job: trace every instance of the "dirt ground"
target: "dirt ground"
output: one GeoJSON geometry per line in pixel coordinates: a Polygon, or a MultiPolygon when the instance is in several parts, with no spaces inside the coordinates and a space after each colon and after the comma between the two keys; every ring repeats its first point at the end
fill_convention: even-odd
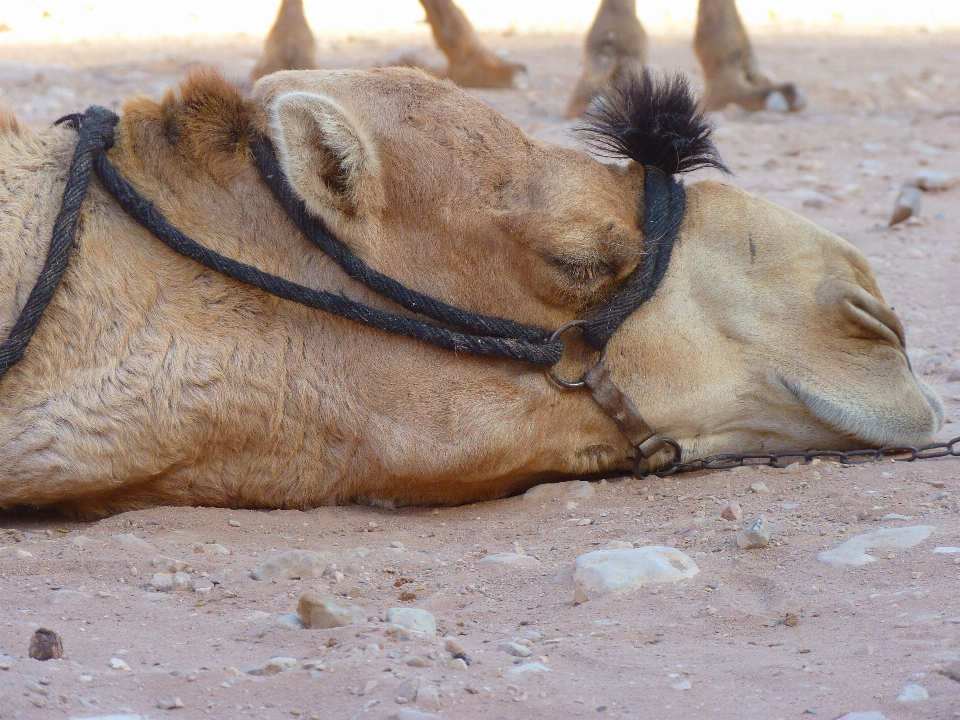
{"type": "MultiPolygon", "coordinates": [[[[592,493],[556,487],[555,492],[451,509],[320,508],[309,512],[160,508],[83,524],[45,515],[0,514],[0,645],[0,714],[0,718],[94,717],[126,713],[148,718],[385,718],[410,707],[445,718],[838,718],[846,713],[878,711],[891,720],[960,717],[960,684],[941,672],[960,656],[960,556],[933,549],[960,545],[960,458],[926,462],[705,472],[662,480],[622,478],[594,484],[592,493]],[[577,557],[614,541],[673,546],[691,556],[701,572],[685,582],[649,586],[618,599],[600,597],[575,606],[569,571],[577,557]],[[928,539],[909,549],[873,550],[874,563],[835,567],[818,560],[818,554],[866,531],[919,525],[935,527],[928,539]],[[368,622],[333,630],[287,629],[277,624],[309,589],[364,608],[368,622]],[[335,567],[318,579],[255,581],[248,572],[268,557],[293,548],[321,551],[335,567]],[[191,579],[216,578],[208,592],[152,590],[156,556],[182,560],[191,579]],[[401,605],[429,610],[439,624],[438,637],[399,632],[380,618],[401,605]],[[741,550],[736,532],[760,514],[779,526],[765,550],[741,550]],[[44,662],[27,658],[30,638],[39,626],[61,635],[65,657],[44,662]],[[524,567],[490,567],[479,560],[506,551],[534,556],[524,567]],[[412,676],[438,691],[398,705],[401,683],[412,676]],[[295,658],[297,665],[271,676],[243,673],[275,656],[295,658]],[[455,636],[472,662],[451,664],[442,635],[455,636]],[[901,703],[896,696],[911,683],[925,688],[929,699],[901,703]],[[528,644],[532,655],[520,659],[497,649],[501,641],[528,644]],[[728,521],[716,516],[733,499],[743,507],[743,521],[728,521]],[[750,491],[761,480],[771,492],[750,491]]],[[[939,437],[960,435],[960,382],[948,380],[960,357],[960,188],[925,195],[921,217],[889,230],[886,226],[899,185],[922,170],[960,170],[960,33],[901,30],[861,34],[807,30],[755,36],[762,64],[777,77],[796,80],[809,95],[809,109],[790,116],[727,110],[717,115],[717,143],[741,186],[790,208],[851,241],[870,257],[886,298],[904,318],[913,362],[945,397],[951,418],[939,437]]],[[[211,63],[241,82],[256,60],[259,38],[51,45],[0,45],[0,96],[28,123],[40,125],[94,102],[113,106],[138,91],[157,96],[196,63],[211,63]]],[[[530,66],[531,89],[475,93],[538,137],[570,146],[577,143],[562,115],[581,57],[579,36],[488,35],[489,43],[530,66]]],[[[318,60],[325,66],[370,67],[406,42],[358,37],[322,43],[318,60]]],[[[652,64],[699,75],[688,37],[654,35],[652,64]]]]}

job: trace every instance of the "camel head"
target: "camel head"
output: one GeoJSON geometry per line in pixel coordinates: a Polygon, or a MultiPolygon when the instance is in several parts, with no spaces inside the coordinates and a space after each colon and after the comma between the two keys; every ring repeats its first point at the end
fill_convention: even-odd
{"type": "MultiPolygon", "coordinates": [[[[396,68],[371,71],[285,72],[262,78],[252,92],[255,122],[273,141],[288,179],[309,208],[369,263],[408,285],[469,309],[551,329],[594,312],[644,259],[643,214],[644,165],[657,164],[644,155],[675,152],[667,131],[631,153],[628,138],[638,120],[630,116],[643,82],[613,93],[592,132],[627,148],[628,163],[605,164],[586,154],[531,139],[500,114],[449,83],[438,82],[418,72],[396,68]]],[[[653,297],[635,311],[613,336],[606,349],[606,366],[652,427],[680,443],[687,458],[723,452],[829,447],[847,448],[928,441],[945,419],[942,402],[913,372],[905,354],[902,324],[884,301],[867,260],[854,246],[799,216],[726,183],[709,180],[688,186],[686,210],[667,273],[653,297]]],[[[549,431],[572,434],[602,426],[616,436],[614,424],[579,391],[559,390],[530,367],[512,367],[515,393],[536,393],[559,425],[549,431]]],[[[668,84],[655,102],[689,115],[681,120],[705,130],[694,101],[676,103],[687,90],[682,83],[668,84]]],[[[571,341],[562,371],[575,376],[596,359],[589,348],[571,341]]],[[[457,359],[465,373],[490,361],[457,359]]]]}

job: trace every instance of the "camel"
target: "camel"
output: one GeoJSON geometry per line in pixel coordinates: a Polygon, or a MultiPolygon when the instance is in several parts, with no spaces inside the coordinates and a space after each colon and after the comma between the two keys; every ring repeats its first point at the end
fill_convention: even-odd
{"type": "MultiPolygon", "coordinates": [[[[442,349],[296,304],[224,277],[166,248],[94,181],[82,208],[72,260],[23,357],[0,382],[0,507],[43,506],[84,518],[160,504],[302,509],[336,503],[453,505],[506,496],[550,480],[629,473],[639,452],[588,391],[563,387],[536,365],[442,349]]],[[[305,239],[265,183],[250,153],[255,138],[266,137],[296,198],[364,262],[408,287],[466,310],[553,330],[606,306],[617,289],[644,268],[654,244],[643,232],[648,190],[689,139],[712,165],[707,125],[683,82],[617,81],[589,126],[595,147],[620,157],[613,163],[529,137],[507,118],[459,88],[414,69],[392,67],[372,70],[283,71],[262,78],[247,97],[214,70],[195,71],[159,102],[142,96],[125,101],[109,160],[179,230],[217,252],[296,282],[410,316],[350,276],[305,239]]],[[[927,441],[944,423],[944,404],[910,369],[899,319],[884,301],[866,258],[849,243],[799,216],[717,179],[689,183],[672,254],[653,296],[629,314],[604,347],[605,369],[655,430],[676,442],[685,460],[715,453],[821,447],[846,448],[927,441]]],[[[78,133],[67,123],[35,132],[3,109],[0,121],[0,336],[6,337],[43,265],[78,133]]],[[[555,375],[573,380],[596,362],[596,352],[571,330],[555,375]]],[[[670,461],[669,446],[651,458],[654,468],[670,461]]]]}
{"type": "MultiPolygon", "coordinates": [[[[709,111],[721,110],[731,103],[748,110],[795,111],[806,106],[806,95],[792,83],[777,83],[760,69],[734,0],[699,0],[694,48],[703,71],[705,86],[703,105],[709,111]]],[[[500,58],[484,46],[465,14],[452,0],[420,0],[437,45],[448,59],[447,68],[436,68],[417,54],[405,53],[390,59],[391,64],[414,66],[467,87],[490,88],[524,88],[530,82],[524,65],[500,58]]],[[[602,0],[585,42],[584,70],[573,91],[566,112],[568,118],[579,117],[611,81],[624,72],[638,73],[647,61],[648,39],[636,13],[636,0],[602,0]]],[[[251,75],[251,82],[279,69],[314,69],[314,38],[305,17],[302,0],[282,0],[279,12],[266,40],[263,53],[251,75]]]]}

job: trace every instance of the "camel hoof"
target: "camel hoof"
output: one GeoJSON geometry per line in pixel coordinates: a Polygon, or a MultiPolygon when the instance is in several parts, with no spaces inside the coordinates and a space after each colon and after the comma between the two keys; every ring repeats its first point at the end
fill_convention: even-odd
{"type": "Polygon", "coordinates": [[[764,109],[771,112],[788,112],[790,107],[784,95],[779,91],[774,91],[767,95],[764,104],[764,109]]]}
{"type": "Polygon", "coordinates": [[[797,111],[806,106],[807,102],[807,98],[804,92],[792,85],[788,85],[772,91],[766,96],[764,103],[764,109],[771,112],[779,112],[783,113],[797,111]]]}
{"type": "Polygon", "coordinates": [[[531,85],[531,79],[529,73],[525,66],[519,66],[515,72],[512,79],[511,84],[514,89],[521,90],[528,89],[531,85]]]}

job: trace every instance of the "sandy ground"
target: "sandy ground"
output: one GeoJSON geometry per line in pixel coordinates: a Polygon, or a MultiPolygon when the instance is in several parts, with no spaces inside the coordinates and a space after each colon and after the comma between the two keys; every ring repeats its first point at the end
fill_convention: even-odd
{"type": "MultiPolygon", "coordinates": [[[[405,707],[447,718],[801,718],[878,711],[891,720],[960,717],[960,684],[938,671],[960,657],[960,565],[935,547],[960,545],[960,460],[845,467],[827,463],[790,470],[756,469],[692,474],[663,480],[612,479],[579,494],[561,486],[537,498],[521,497],[456,509],[387,511],[363,507],[267,512],[173,507],[125,514],[94,523],[73,523],[54,516],[0,515],[0,601],[0,718],[91,717],[130,712],[146,718],[385,718],[405,707]],[[568,574],[576,558],[614,541],[674,546],[691,556],[701,572],[687,581],[647,587],[619,599],[601,597],[575,606],[568,574]],[[365,609],[368,622],[332,630],[294,630],[276,625],[306,590],[322,591],[365,609]],[[931,537],[910,549],[873,550],[873,562],[855,567],[826,565],[817,556],[864,532],[919,525],[934,527],[931,537]],[[337,568],[314,580],[254,581],[248,572],[267,557],[294,548],[322,551],[337,568]],[[182,561],[192,579],[220,579],[207,593],[151,590],[156,555],[182,561]],[[438,637],[399,633],[380,618],[399,605],[426,609],[438,619],[438,637]],[[767,549],[741,551],[734,539],[746,522],[761,514],[779,526],[767,549]],[[35,628],[54,628],[63,638],[64,658],[41,663],[26,656],[35,628]],[[479,562],[487,554],[516,551],[536,557],[527,567],[499,568],[479,562]],[[296,658],[297,666],[267,677],[242,673],[274,656],[296,658]],[[402,682],[411,676],[436,689],[403,706],[395,702],[402,682]],[[451,664],[440,635],[454,635],[472,662],[451,664]],[[929,699],[898,703],[897,694],[910,683],[925,687],[929,699]],[[509,656],[497,646],[512,639],[530,646],[530,658],[509,656]],[[716,516],[733,499],[743,506],[743,521],[727,521],[716,516]],[[770,493],[751,492],[750,485],[763,481],[770,493]],[[534,661],[544,670],[515,672],[534,661]]],[[[960,146],[960,34],[899,31],[862,35],[790,33],[755,37],[764,66],[776,76],[796,80],[810,95],[810,109],[796,115],[748,114],[732,108],[718,115],[718,145],[742,187],[776,201],[849,239],[870,257],[886,297],[906,321],[913,362],[946,398],[951,418],[940,436],[960,435],[960,382],[949,382],[950,364],[960,360],[960,188],[925,195],[921,217],[889,231],[886,227],[898,186],[921,170],[957,171],[960,146]]],[[[212,63],[240,81],[256,61],[259,39],[242,37],[222,41],[176,40],[65,45],[0,46],[0,92],[23,120],[38,125],[92,103],[111,105],[138,91],[157,96],[195,63],[212,63]]],[[[530,66],[532,89],[476,93],[538,137],[575,146],[562,113],[581,58],[579,37],[488,36],[489,43],[530,66]]],[[[318,58],[324,66],[372,66],[402,44],[360,37],[323,42],[318,58]]],[[[653,64],[698,73],[687,37],[656,36],[653,64]]]]}

